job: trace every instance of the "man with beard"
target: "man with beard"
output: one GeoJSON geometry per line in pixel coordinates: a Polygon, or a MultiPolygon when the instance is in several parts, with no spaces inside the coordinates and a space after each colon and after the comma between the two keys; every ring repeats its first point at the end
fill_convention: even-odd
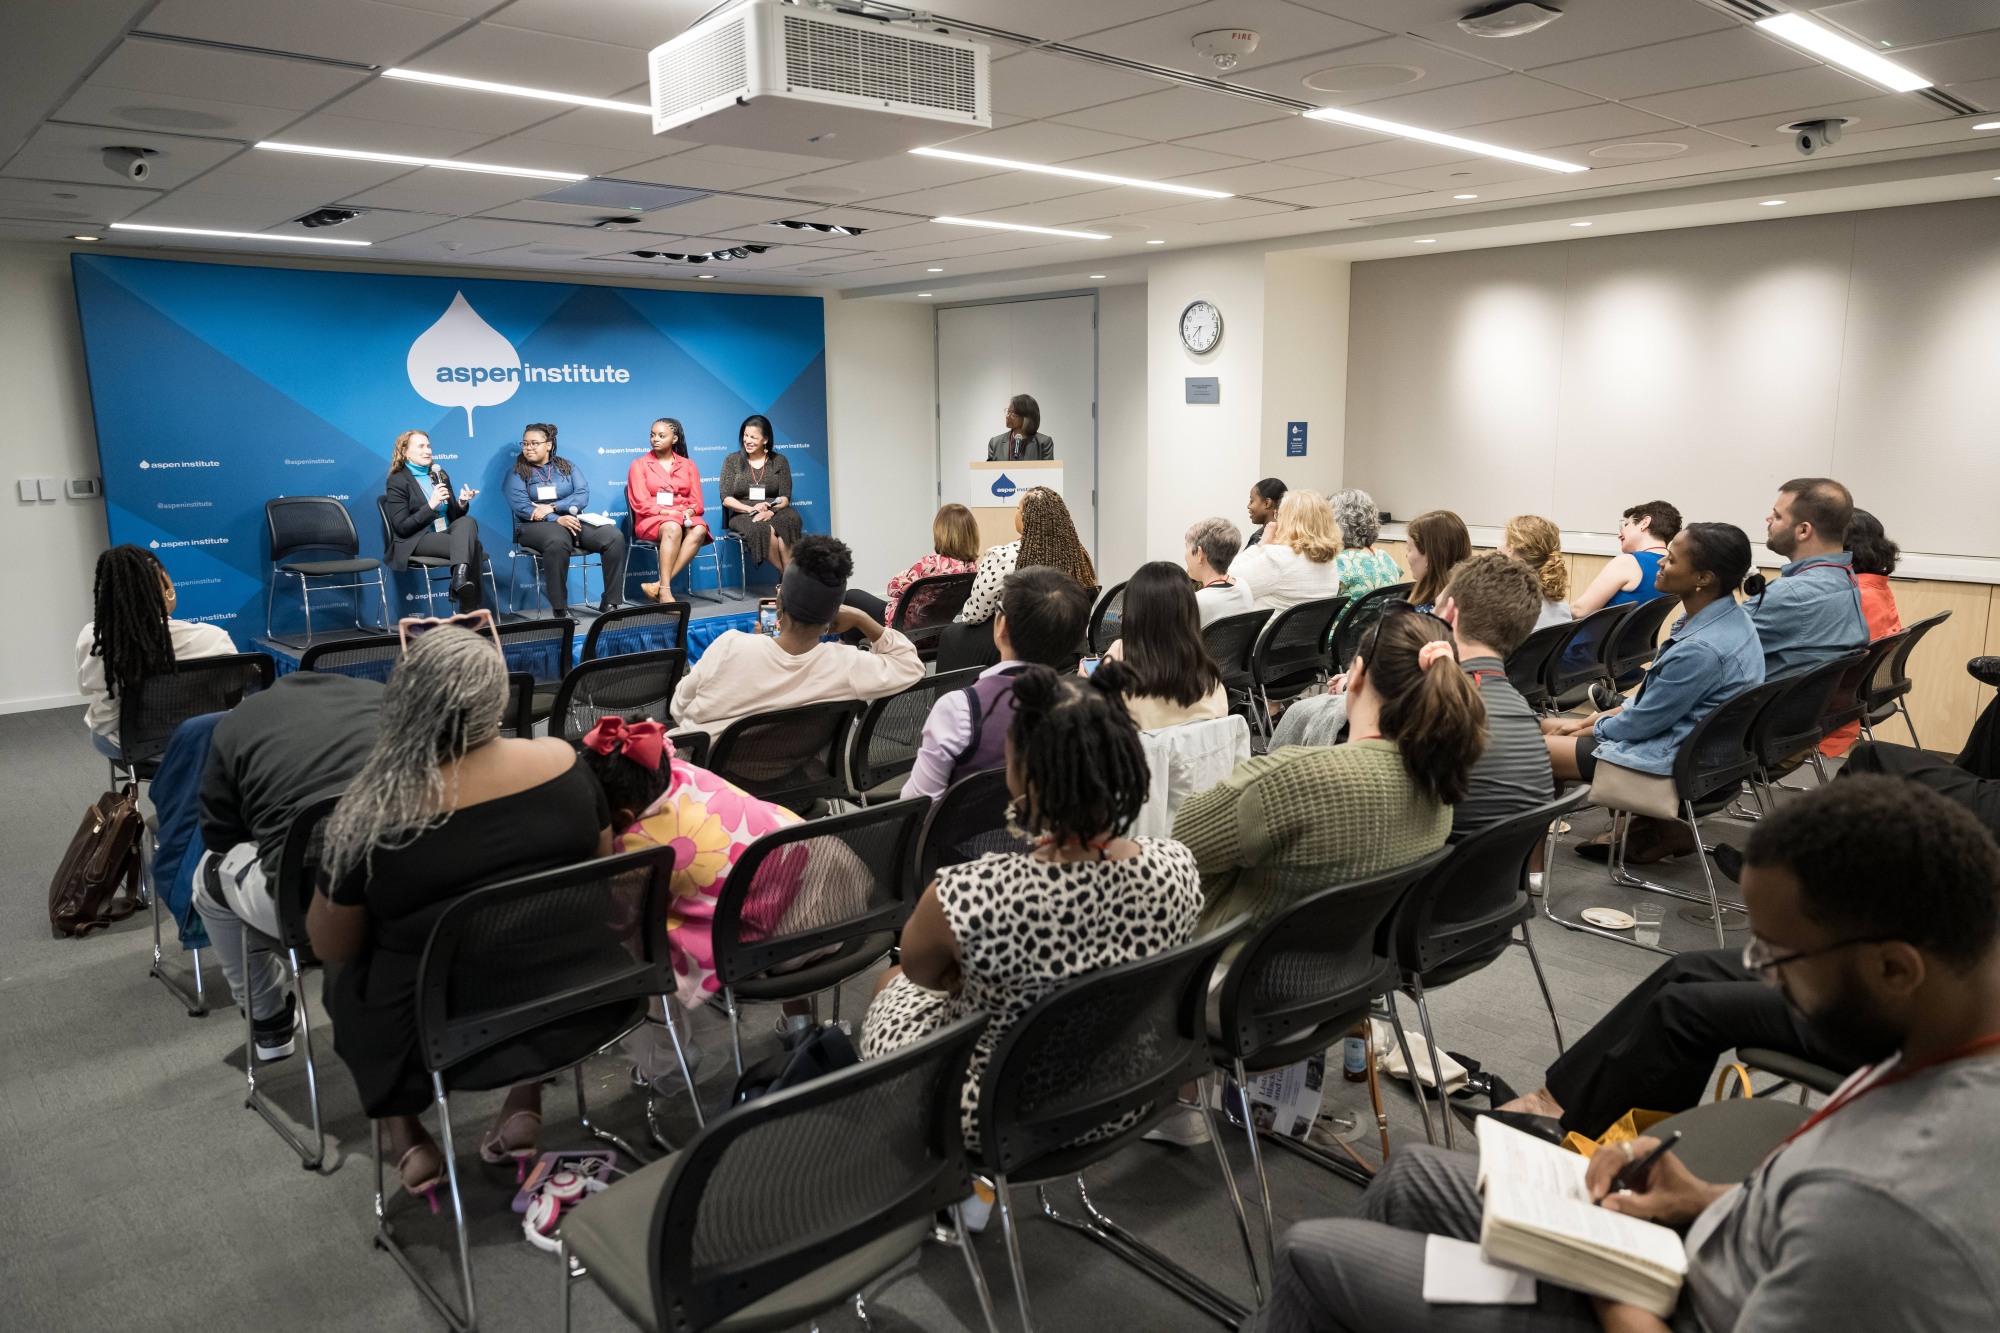
{"type": "Polygon", "coordinates": [[[1778,578],[1760,591],[1750,584],[1747,606],[1765,652],[1766,680],[1795,673],[1867,646],[1870,636],[1852,567],[1853,555],[1843,547],[1855,505],[1846,486],[1830,478],[1801,478],[1784,483],[1767,518],[1767,548],[1785,559],[1778,578]]]}
{"type": "MultiPolygon", "coordinates": [[[[1820,789],[1761,821],[1747,845],[1743,888],[1753,933],[1744,961],[1826,1043],[1869,1061],[1741,1185],[1701,1181],[1671,1152],[1655,1160],[1628,1192],[1611,1192],[1614,1175],[1658,1146],[1645,1137],[1592,1158],[1587,1185],[1603,1207],[1685,1230],[1689,1273],[1671,1328],[1709,1333],[1764,1333],[1832,1329],[1967,1329],[2000,1327],[2000,1213],[1990,1197],[2000,1149],[1992,1108],[2000,1094],[2000,849],[1968,811],[1914,784],[1867,776],[1820,789]]],[[[1359,1217],[1300,1223],[1284,1238],[1270,1302],[1245,1328],[1256,1333],[1360,1333],[1364,1330],[1538,1330],[1664,1333],[1671,1325],[1640,1309],[1539,1282],[1535,1307],[1428,1305],[1422,1296],[1427,1233],[1476,1241],[1482,1214],[1475,1157],[1418,1145],[1400,1150],[1366,1192],[1359,1217]]]]}

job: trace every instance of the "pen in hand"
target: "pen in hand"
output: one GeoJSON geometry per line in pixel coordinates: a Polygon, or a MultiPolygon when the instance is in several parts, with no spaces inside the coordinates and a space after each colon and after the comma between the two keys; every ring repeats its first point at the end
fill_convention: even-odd
{"type": "Polygon", "coordinates": [[[1612,1194],[1629,1191],[1637,1184],[1645,1179],[1652,1166],[1682,1138],[1681,1131],[1676,1130],[1667,1135],[1654,1149],[1643,1157],[1633,1159],[1617,1172],[1606,1191],[1606,1197],[1612,1194]]]}

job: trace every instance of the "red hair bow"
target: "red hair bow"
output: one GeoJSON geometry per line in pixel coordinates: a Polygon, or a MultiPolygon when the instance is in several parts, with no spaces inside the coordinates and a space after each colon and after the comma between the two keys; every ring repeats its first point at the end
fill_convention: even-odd
{"type": "Polygon", "coordinates": [[[668,744],[666,729],[662,723],[652,720],[628,722],[615,714],[599,720],[582,738],[582,744],[602,756],[621,751],[625,756],[651,771],[659,771],[668,744]]]}

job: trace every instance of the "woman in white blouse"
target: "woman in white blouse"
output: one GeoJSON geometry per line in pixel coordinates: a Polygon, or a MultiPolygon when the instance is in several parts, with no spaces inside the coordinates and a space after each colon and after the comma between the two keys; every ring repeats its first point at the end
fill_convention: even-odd
{"type": "Polygon", "coordinates": [[[1230,574],[1249,588],[1256,607],[1280,611],[1310,601],[1339,596],[1340,582],[1337,559],[1342,547],[1341,531],[1326,496],[1311,490],[1287,491],[1261,542],[1240,554],[1230,567],[1230,574]]]}
{"type": "Polygon", "coordinates": [[[216,625],[172,619],[177,600],[174,585],[157,558],[147,550],[130,544],[110,548],[99,557],[95,573],[93,621],[82,628],[76,646],[79,690],[87,700],[85,719],[97,750],[111,757],[118,757],[120,704],[144,677],[171,671],[177,661],[233,654],[237,649],[230,635],[216,625]]]}

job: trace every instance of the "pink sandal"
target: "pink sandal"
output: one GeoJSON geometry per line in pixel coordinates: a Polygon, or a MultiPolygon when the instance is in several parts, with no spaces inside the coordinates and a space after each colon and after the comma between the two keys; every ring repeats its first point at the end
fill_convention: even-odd
{"type": "Polygon", "coordinates": [[[480,1153],[482,1160],[490,1165],[501,1165],[511,1159],[515,1163],[517,1184],[525,1180],[530,1165],[539,1154],[539,1137],[542,1121],[538,1111],[519,1110],[498,1123],[481,1144],[480,1153]],[[516,1131],[523,1121],[527,1122],[524,1133],[516,1131]]]}
{"type": "Polygon", "coordinates": [[[414,1145],[404,1152],[397,1163],[396,1169],[403,1189],[410,1194],[424,1198],[435,1216],[441,1209],[435,1193],[445,1180],[445,1165],[441,1151],[434,1143],[422,1142],[414,1145]],[[412,1181],[410,1167],[413,1158],[427,1150],[435,1159],[428,1174],[412,1181]]]}

